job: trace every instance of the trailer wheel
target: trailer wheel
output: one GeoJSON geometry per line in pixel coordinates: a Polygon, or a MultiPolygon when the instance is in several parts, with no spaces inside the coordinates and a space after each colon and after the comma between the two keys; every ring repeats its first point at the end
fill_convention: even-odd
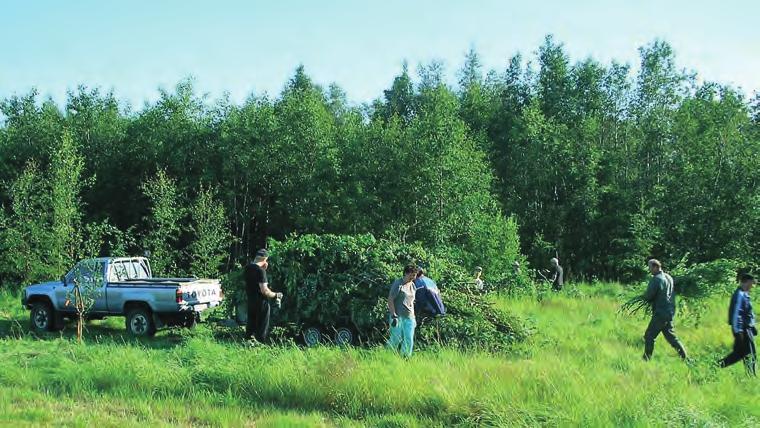
{"type": "Polygon", "coordinates": [[[335,333],[335,337],[334,341],[336,345],[341,346],[349,346],[354,344],[355,337],[354,333],[350,328],[346,327],[339,327],[335,333]]]}
{"type": "Polygon", "coordinates": [[[151,311],[143,307],[136,307],[129,310],[126,317],[126,328],[129,333],[134,336],[154,336],[156,329],[151,312],[151,311]]]}
{"type": "Polygon", "coordinates": [[[322,334],[321,330],[317,327],[311,326],[313,327],[308,327],[304,329],[302,333],[304,344],[308,347],[312,347],[316,346],[320,344],[322,340],[322,334]]]}

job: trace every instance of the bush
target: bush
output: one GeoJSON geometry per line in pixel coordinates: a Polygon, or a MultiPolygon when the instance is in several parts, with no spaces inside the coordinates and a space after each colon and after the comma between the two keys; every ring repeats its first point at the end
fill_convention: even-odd
{"type": "Polygon", "coordinates": [[[720,259],[709,262],[699,263],[687,266],[684,260],[678,263],[671,272],[674,279],[674,283],[677,294],[688,299],[705,299],[720,294],[724,294],[733,290],[736,285],[736,276],[740,263],[733,260],[720,259]]]}
{"type": "Polygon", "coordinates": [[[442,291],[448,315],[424,322],[417,329],[417,342],[427,345],[434,344],[441,344],[470,349],[503,350],[509,347],[512,343],[525,340],[529,335],[529,330],[521,319],[499,310],[488,300],[482,295],[449,287],[443,284],[442,291]]]}
{"type": "MultiPolygon", "coordinates": [[[[425,266],[429,275],[438,282],[448,314],[433,320],[418,315],[418,343],[424,346],[432,343],[500,350],[514,341],[523,339],[527,333],[520,320],[496,309],[482,296],[473,294],[464,284],[472,280],[469,273],[454,261],[430,254],[418,245],[402,244],[377,239],[370,235],[304,235],[291,237],[283,241],[269,240],[270,264],[268,275],[272,289],[284,292],[283,308],[276,313],[275,324],[287,331],[298,334],[303,327],[318,326],[327,331],[339,327],[348,327],[357,332],[363,343],[377,343],[383,341],[387,332],[387,298],[390,284],[402,274],[403,266],[410,263],[425,266]]],[[[233,272],[225,281],[225,294],[228,299],[239,299],[243,287],[241,275],[233,272]]]]}
{"type": "Polygon", "coordinates": [[[674,279],[674,285],[677,295],[681,298],[678,302],[678,308],[682,313],[682,318],[692,321],[696,326],[700,322],[703,314],[707,309],[707,303],[711,297],[729,293],[737,286],[736,277],[740,263],[734,260],[718,259],[710,262],[698,263],[686,266],[685,258],[670,271],[674,279]]]}

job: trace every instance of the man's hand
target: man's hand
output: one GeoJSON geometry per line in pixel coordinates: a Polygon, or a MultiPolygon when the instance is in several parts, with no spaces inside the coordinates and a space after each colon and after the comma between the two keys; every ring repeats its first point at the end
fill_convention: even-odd
{"type": "Polygon", "coordinates": [[[277,309],[281,308],[282,302],[282,293],[276,293],[275,301],[275,305],[277,309]]]}

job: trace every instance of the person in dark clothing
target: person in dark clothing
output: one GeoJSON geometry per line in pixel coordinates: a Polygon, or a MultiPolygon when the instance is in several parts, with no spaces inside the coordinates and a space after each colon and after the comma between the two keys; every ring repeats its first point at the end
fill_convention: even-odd
{"type": "Polygon", "coordinates": [[[732,352],[719,362],[720,367],[727,367],[743,359],[745,359],[747,369],[750,374],[756,376],[756,350],[754,338],[757,334],[755,323],[755,317],[750,298],[750,292],[757,282],[752,275],[747,274],[743,274],[740,279],[740,285],[732,295],[729,307],[728,322],[731,326],[734,339],[734,343],[732,352]]]}
{"type": "Polygon", "coordinates": [[[549,261],[554,271],[553,276],[551,280],[552,286],[553,291],[559,291],[562,289],[564,281],[563,272],[563,268],[559,264],[558,258],[553,258],[549,261]]]}
{"type": "Polygon", "coordinates": [[[275,293],[269,289],[266,271],[268,267],[268,253],[266,248],[258,251],[253,261],[246,266],[244,274],[246,286],[248,312],[246,328],[246,338],[251,339],[255,338],[258,342],[265,342],[269,332],[270,316],[271,310],[270,303],[270,299],[276,299],[279,301],[282,297],[282,293],[275,293]]]}
{"type": "Polygon", "coordinates": [[[652,275],[647,288],[642,298],[652,304],[653,314],[644,336],[645,340],[644,360],[650,360],[653,352],[655,340],[661,332],[668,342],[678,353],[681,358],[687,360],[687,355],[685,349],[675,334],[673,324],[673,320],[675,313],[675,306],[674,283],[673,278],[662,270],[661,264],[657,259],[651,259],[647,264],[652,275]]]}

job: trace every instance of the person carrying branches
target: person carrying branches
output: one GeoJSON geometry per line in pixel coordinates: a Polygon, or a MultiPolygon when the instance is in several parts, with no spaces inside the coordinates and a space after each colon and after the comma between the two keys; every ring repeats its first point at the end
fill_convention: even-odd
{"type": "Polygon", "coordinates": [[[647,289],[641,298],[651,305],[653,314],[644,335],[645,345],[643,359],[647,361],[651,359],[654,348],[655,339],[661,333],[672,347],[676,350],[682,359],[687,360],[686,351],[674,332],[673,322],[675,311],[674,281],[671,276],[663,271],[661,263],[655,259],[649,259],[648,266],[652,277],[649,282],[647,289]]]}
{"type": "Polygon", "coordinates": [[[755,325],[755,317],[750,298],[750,292],[757,282],[751,274],[743,274],[740,278],[740,285],[732,295],[729,307],[728,321],[732,328],[732,332],[734,337],[734,343],[732,352],[719,362],[721,368],[727,367],[745,358],[747,371],[752,375],[756,376],[756,351],[754,339],[757,333],[755,325]]]}

